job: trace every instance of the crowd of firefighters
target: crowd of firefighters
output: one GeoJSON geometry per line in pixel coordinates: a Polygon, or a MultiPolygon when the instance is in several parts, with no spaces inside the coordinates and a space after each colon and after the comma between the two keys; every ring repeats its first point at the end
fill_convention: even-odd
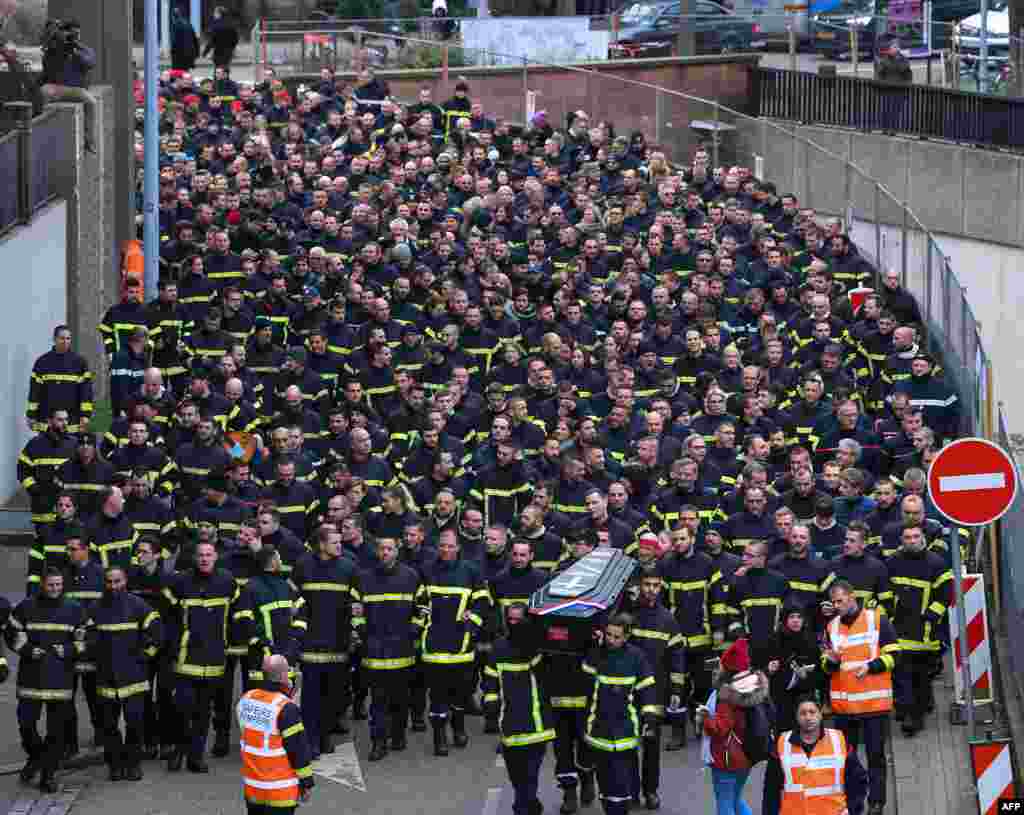
{"type": "Polygon", "coordinates": [[[56,768],[79,750],[75,697],[82,697],[114,780],[139,780],[144,759],[205,774],[211,724],[213,757],[228,755],[236,689],[260,686],[265,658],[282,655],[302,678],[301,715],[308,751],[297,768],[278,761],[248,799],[257,806],[292,806],[312,782],[309,764],[369,715],[370,762],[407,749],[406,732],[432,730],[435,756],[468,745],[467,715],[483,715],[483,732],[499,734],[520,815],[539,812],[537,777],[549,741],[566,815],[600,798],[609,815],[639,804],[659,808],[660,749],[682,750],[695,723],[713,742],[717,713],[705,707],[711,690],[741,672],[763,673],[777,711],[779,784],[771,806],[801,813],[794,776],[816,765],[795,749],[811,707],[830,706],[847,739],[822,729],[822,750],[867,742],[870,813],[884,809],[889,711],[911,736],[923,727],[945,642],[950,540],[966,543],[966,532],[944,528],[924,491],[931,456],[960,429],[957,397],[928,351],[917,305],[893,272],[877,273],[835,219],[824,220],[742,167],[712,168],[703,148],[678,167],[638,132],[628,139],[579,110],[558,130],[540,114],[524,128],[488,118],[463,81],[447,103],[396,104],[369,71],[352,87],[326,73],[316,90],[236,84],[219,68],[212,82],[171,71],[161,84],[161,272],[158,297],[147,303],[134,277],[100,324],[109,363],[110,427],[93,433],[93,375],[64,325],[32,371],[27,419],[37,432],[17,460],[37,531],[28,562],[27,597],[6,616],[7,645],[18,654],[18,723],[28,759],[21,778],[54,790],[56,768]],[[638,561],[622,607],[586,655],[545,654],[527,608],[532,593],[597,547],[617,547],[638,561]],[[854,304],[849,292],[877,280],[878,289],[854,304]],[[274,773],[293,773],[287,792],[273,791],[274,773]],[[742,640],[744,659],[718,663],[742,640]]]}

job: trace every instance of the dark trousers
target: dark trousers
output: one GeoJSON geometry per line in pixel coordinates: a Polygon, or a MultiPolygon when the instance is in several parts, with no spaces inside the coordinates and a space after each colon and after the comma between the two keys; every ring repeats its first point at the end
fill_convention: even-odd
{"type": "Polygon", "coordinates": [[[246,801],[247,815],[293,815],[296,810],[295,806],[286,807],[274,806],[253,803],[246,801]]]}
{"type": "Polygon", "coordinates": [[[687,704],[689,711],[693,711],[698,705],[705,705],[710,695],[712,684],[712,676],[706,662],[714,656],[714,651],[709,647],[705,648],[691,648],[686,651],[686,666],[690,679],[688,690],[688,699],[682,700],[687,704]]]}
{"type": "Polygon", "coordinates": [[[369,687],[367,683],[366,673],[362,666],[362,656],[357,654],[353,656],[350,662],[350,684],[351,690],[350,697],[353,707],[357,705],[365,703],[369,692],[369,687]]]}
{"type": "Polygon", "coordinates": [[[78,746],[78,733],[79,721],[77,711],[77,700],[79,687],[85,698],[91,724],[98,740],[101,729],[101,723],[97,700],[97,682],[95,672],[75,673],[74,679],[73,696],[66,719],[65,744],[73,746],[77,752],[78,746]]]}
{"type": "Polygon", "coordinates": [[[539,775],[547,747],[546,743],[511,747],[505,747],[503,753],[506,769],[514,792],[513,815],[529,815],[537,809],[535,802],[538,798],[539,775]]]}
{"type": "Polygon", "coordinates": [[[577,708],[555,708],[553,711],[555,723],[556,738],[554,747],[556,760],[555,775],[558,785],[563,788],[576,787],[579,782],[579,772],[592,772],[594,756],[583,738],[586,710],[577,708]]]}
{"type": "Polygon", "coordinates": [[[426,711],[427,703],[427,690],[428,686],[424,667],[422,663],[418,662],[415,666],[410,669],[410,712],[414,717],[423,718],[426,711]]]}
{"type": "Polygon", "coordinates": [[[371,689],[370,729],[371,739],[375,742],[404,736],[408,715],[410,670],[406,669],[386,670],[374,669],[368,670],[364,668],[366,685],[371,689]]]}
{"type": "Polygon", "coordinates": [[[920,726],[927,711],[933,707],[931,671],[934,655],[929,652],[903,652],[899,657],[894,675],[894,692],[897,708],[914,723],[920,726]]]}
{"type": "Polygon", "coordinates": [[[19,699],[16,713],[22,745],[30,761],[36,762],[44,772],[51,773],[55,771],[63,755],[67,724],[72,704],[67,701],[48,702],[30,699],[19,699]],[[39,734],[38,724],[45,708],[46,714],[46,741],[39,734]]]}
{"type": "Polygon", "coordinates": [[[434,721],[446,721],[452,712],[464,712],[467,705],[475,675],[475,669],[472,663],[451,665],[424,663],[422,668],[430,694],[430,718],[434,721]]]}
{"type": "Polygon", "coordinates": [[[661,757],[661,746],[662,738],[660,725],[655,725],[651,738],[642,738],[640,747],[634,753],[634,770],[632,790],[634,796],[642,793],[648,795],[657,793],[660,781],[661,757]]]}
{"type": "Polygon", "coordinates": [[[178,745],[186,754],[189,760],[197,761],[202,759],[204,755],[211,722],[212,705],[221,685],[220,679],[200,679],[178,676],[175,689],[175,701],[179,712],[180,726],[178,745]]]}
{"type": "Polygon", "coordinates": [[[242,666],[242,681],[243,693],[246,689],[246,673],[244,657],[228,655],[224,675],[219,683],[214,700],[213,715],[213,725],[216,732],[230,731],[234,713],[234,699],[236,674],[240,665],[242,666]]]}
{"type": "Polygon", "coordinates": [[[310,748],[315,752],[319,752],[320,744],[324,737],[329,736],[341,712],[347,707],[348,683],[348,665],[344,663],[302,663],[302,681],[301,712],[310,748]]]}
{"type": "Polygon", "coordinates": [[[636,759],[634,750],[615,752],[594,750],[594,759],[604,812],[608,815],[625,815],[629,808],[629,804],[632,798],[632,787],[634,768],[636,759]]]}
{"type": "Polygon", "coordinates": [[[139,764],[141,759],[141,748],[144,740],[145,698],[143,694],[138,694],[122,699],[114,699],[100,698],[99,703],[105,762],[113,768],[130,768],[139,764]],[[125,728],[123,737],[120,728],[120,719],[123,711],[125,728]]]}
{"type": "Polygon", "coordinates": [[[150,663],[149,670],[150,689],[145,696],[145,715],[144,735],[146,744],[152,746],[171,745],[177,743],[177,735],[179,716],[175,708],[174,697],[174,675],[169,665],[163,661],[150,663]]]}
{"type": "Polygon", "coordinates": [[[856,750],[862,742],[866,748],[869,778],[869,803],[885,805],[886,799],[886,790],[887,772],[886,749],[889,736],[889,714],[870,716],[835,716],[836,727],[843,732],[849,745],[856,750]]]}

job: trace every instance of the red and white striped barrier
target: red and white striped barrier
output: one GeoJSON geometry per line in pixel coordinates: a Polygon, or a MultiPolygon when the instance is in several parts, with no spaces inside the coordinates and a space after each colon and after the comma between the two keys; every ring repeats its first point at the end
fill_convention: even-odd
{"type": "Polygon", "coordinates": [[[1007,741],[994,743],[974,743],[970,745],[972,760],[978,795],[979,811],[980,815],[997,815],[999,799],[1015,797],[1013,767],[1011,746],[1007,741]]]}
{"type": "MultiPolygon", "coordinates": [[[[963,576],[963,585],[967,631],[969,664],[975,705],[992,703],[993,698],[992,680],[991,676],[992,664],[988,633],[986,600],[983,576],[979,574],[969,574],[963,576]]],[[[964,704],[963,678],[959,634],[959,618],[955,606],[950,605],[949,613],[950,639],[954,649],[954,691],[956,704],[964,704]]]]}

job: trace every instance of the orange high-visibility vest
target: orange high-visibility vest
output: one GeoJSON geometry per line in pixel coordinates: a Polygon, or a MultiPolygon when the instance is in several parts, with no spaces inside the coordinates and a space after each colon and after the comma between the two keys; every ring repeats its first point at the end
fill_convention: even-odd
{"type": "Polygon", "coordinates": [[[300,789],[298,776],[290,764],[278,724],[279,714],[291,700],[283,693],[255,688],[243,695],[237,706],[237,716],[241,733],[241,752],[245,799],[252,803],[284,807],[298,804],[300,789]]]}
{"type": "Polygon", "coordinates": [[[779,736],[777,746],[784,782],[781,800],[780,815],[838,815],[847,808],[845,789],[845,766],[847,755],[847,743],[841,731],[827,728],[809,757],[802,746],[794,746],[790,740],[791,730],[779,736]]]}
{"type": "Polygon", "coordinates": [[[876,609],[863,609],[851,625],[846,625],[838,615],[829,623],[828,632],[832,647],[841,657],[840,667],[831,676],[831,702],[834,713],[844,715],[857,715],[883,713],[893,710],[893,688],[891,671],[869,674],[859,679],[853,674],[856,669],[878,658],[880,654],[879,637],[879,615],[876,609]]]}

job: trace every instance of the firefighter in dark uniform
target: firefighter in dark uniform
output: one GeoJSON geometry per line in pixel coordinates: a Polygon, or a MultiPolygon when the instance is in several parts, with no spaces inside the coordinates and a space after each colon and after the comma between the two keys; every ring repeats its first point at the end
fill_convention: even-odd
{"type": "Polygon", "coordinates": [[[157,649],[156,656],[147,661],[147,675],[150,686],[144,701],[144,739],[143,757],[150,759],[161,758],[165,760],[169,758],[173,748],[177,714],[174,710],[172,668],[167,659],[165,622],[170,616],[168,604],[163,592],[172,575],[168,568],[168,562],[161,554],[161,544],[155,537],[143,536],[136,542],[134,563],[127,571],[127,590],[145,601],[160,617],[160,642],[154,644],[157,649]]]}
{"type": "Polygon", "coordinates": [[[86,361],[82,356],[72,351],[72,334],[67,325],[57,325],[53,334],[54,344],[52,349],[38,358],[34,363],[30,379],[26,417],[31,429],[36,432],[45,431],[47,418],[57,409],[67,411],[69,419],[68,432],[77,433],[87,429],[93,410],[93,377],[86,361]]]}
{"type": "Polygon", "coordinates": [[[138,781],[142,779],[141,760],[144,741],[145,699],[150,688],[147,662],[156,657],[162,638],[160,616],[143,599],[128,592],[126,570],[118,565],[106,570],[103,596],[92,608],[86,623],[86,651],[95,662],[104,751],[111,781],[125,780],[138,781]],[[123,739],[118,725],[123,712],[125,731],[123,739]]]}
{"type": "Polygon", "coordinates": [[[739,618],[748,634],[752,649],[751,659],[753,667],[764,670],[769,656],[766,650],[757,648],[757,644],[766,644],[772,642],[779,623],[783,606],[790,587],[786,577],[766,567],[767,553],[767,544],[761,541],[753,541],[746,544],[743,554],[743,564],[735,571],[726,591],[723,604],[715,604],[726,613],[713,616],[713,636],[716,642],[723,642],[729,623],[739,618]]]}
{"type": "MultiPolygon", "coordinates": [[[[680,628],[680,632],[685,640],[685,663],[688,680],[689,701],[686,709],[693,710],[707,700],[711,687],[711,676],[706,663],[712,656],[711,620],[709,599],[714,586],[722,578],[710,559],[704,552],[697,552],[693,532],[682,522],[677,522],[671,532],[672,552],[658,563],[658,568],[667,590],[667,602],[680,628]]],[[[670,751],[682,749],[686,742],[686,710],[669,712],[667,717],[672,729],[672,739],[665,748],[670,751]]]]}
{"type": "Polygon", "coordinates": [[[335,751],[330,737],[332,727],[348,704],[349,688],[349,654],[351,643],[351,590],[356,567],[353,560],[343,555],[340,532],[333,525],[323,524],[317,532],[317,551],[302,558],[290,576],[300,594],[299,616],[307,624],[300,654],[303,679],[302,712],[313,756],[335,751]]]}
{"type": "Polygon", "coordinates": [[[61,466],[75,455],[77,444],[75,437],[68,434],[69,415],[67,409],[55,408],[49,416],[47,428],[31,439],[20,453],[17,463],[17,478],[30,497],[32,517],[37,539],[43,539],[49,526],[55,519],[54,510],[56,498],[59,491],[56,475],[61,466]]]}
{"type": "Polygon", "coordinates": [[[506,635],[495,642],[484,672],[484,706],[489,716],[501,721],[501,742],[504,761],[515,794],[513,815],[540,815],[543,809],[537,795],[540,771],[548,743],[555,738],[552,715],[543,683],[542,657],[537,648],[538,638],[528,617],[526,605],[517,603],[509,606],[505,612],[506,635]]]}
{"type": "MultiPolygon", "coordinates": [[[[590,678],[582,671],[582,657],[570,654],[550,654],[545,657],[546,680],[545,685],[552,710],[556,735],[554,749],[556,761],[555,772],[556,782],[563,792],[563,802],[559,811],[565,815],[571,815],[577,811],[580,803],[586,806],[594,802],[596,796],[595,779],[592,754],[584,740],[587,694],[590,678]]],[[[561,563],[559,574],[593,551],[597,543],[597,533],[575,533],[570,540],[571,557],[561,563]]]]}
{"type": "Polygon", "coordinates": [[[637,802],[642,791],[647,810],[660,809],[659,787],[661,763],[661,724],[668,710],[676,711],[680,708],[685,686],[686,668],[685,664],[686,642],[676,618],[661,602],[663,580],[654,564],[641,568],[639,600],[632,613],[631,643],[643,651],[654,673],[655,683],[654,708],[659,721],[647,731],[638,755],[641,772],[634,777],[633,796],[637,802]]]}
{"type": "Polygon", "coordinates": [[[893,594],[890,584],[888,569],[884,562],[866,552],[870,529],[866,523],[859,521],[852,521],[846,531],[842,554],[828,563],[835,580],[844,580],[852,584],[854,595],[864,608],[872,609],[877,608],[884,614],[891,617],[893,594]]]}
{"type": "Polygon", "coordinates": [[[31,595],[37,592],[41,586],[42,576],[46,569],[52,567],[62,572],[67,568],[68,563],[66,542],[68,534],[72,531],[81,536],[81,523],[74,496],[69,493],[63,492],[58,495],[55,506],[55,521],[47,529],[44,537],[35,539],[29,552],[26,594],[31,595]]]}
{"type": "MultiPolygon", "coordinates": [[[[94,560],[90,558],[83,531],[71,529],[68,533],[66,544],[68,564],[64,574],[64,598],[78,604],[86,616],[102,596],[104,581],[103,568],[94,560]]],[[[85,697],[91,723],[97,742],[101,731],[101,722],[98,702],[96,668],[95,661],[79,653],[79,658],[75,661],[72,697],[72,704],[67,712],[67,724],[64,740],[65,757],[72,757],[79,751],[77,707],[75,703],[79,686],[85,697]]]]}
{"type": "Polygon", "coordinates": [[[408,686],[410,669],[416,662],[415,648],[423,623],[414,601],[421,581],[415,570],[398,562],[398,542],[386,539],[377,543],[378,565],[359,571],[352,598],[359,604],[354,610],[353,621],[357,635],[366,646],[361,665],[372,693],[371,714],[371,761],[379,761],[387,755],[389,737],[392,749],[404,749],[406,745],[405,729],[408,712],[408,686]]]}
{"type": "MultiPolygon", "coordinates": [[[[234,700],[235,678],[240,667],[242,672],[242,684],[246,683],[246,659],[249,652],[248,644],[238,636],[238,626],[233,624],[226,650],[225,671],[219,688],[214,700],[213,725],[216,734],[213,755],[221,757],[220,752],[228,741],[227,737],[218,737],[222,733],[229,734],[234,700]]],[[[220,567],[226,569],[233,577],[241,593],[245,587],[252,578],[262,573],[263,569],[257,560],[257,554],[264,544],[259,525],[255,519],[247,518],[239,524],[237,544],[220,563],[220,567]]],[[[215,531],[216,527],[200,526],[200,534],[206,527],[215,531]]]]}
{"type": "Polygon", "coordinates": [[[186,757],[189,771],[196,773],[210,772],[204,756],[210,724],[211,706],[225,672],[226,652],[226,631],[241,594],[230,573],[216,567],[217,551],[213,543],[201,542],[196,545],[194,567],[174,577],[163,591],[174,615],[172,633],[168,638],[176,676],[175,701],[182,721],[177,743],[179,747],[168,760],[168,771],[179,772],[186,757]]]}
{"type": "Polygon", "coordinates": [[[453,746],[463,749],[468,743],[465,725],[466,706],[475,686],[474,662],[476,646],[490,602],[488,591],[484,584],[477,564],[460,559],[457,533],[452,527],[441,532],[438,544],[438,559],[426,568],[417,595],[417,604],[421,607],[425,625],[421,642],[420,656],[430,694],[430,718],[434,734],[434,756],[448,755],[447,728],[450,721],[453,733],[453,746]]]}
{"type": "Polygon", "coordinates": [[[112,486],[104,489],[100,496],[100,511],[88,522],[85,530],[89,539],[90,547],[103,569],[113,565],[130,566],[134,544],[137,538],[133,525],[124,512],[124,495],[119,487],[112,486]]]}
{"type": "Polygon", "coordinates": [[[804,611],[809,621],[816,620],[820,608],[827,598],[827,591],[832,579],[831,573],[823,560],[813,557],[811,553],[811,530],[806,524],[797,524],[790,528],[787,551],[769,561],[768,568],[777,572],[786,578],[789,590],[787,600],[792,605],[799,605],[804,611]]]}
{"type": "Polygon", "coordinates": [[[612,617],[599,634],[600,646],[591,650],[584,659],[582,669],[589,679],[585,740],[593,752],[605,815],[624,815],[628,812],[632,798],[635,752],[644,738],[657,726],[656,681],[651,667],[641,649],[627,642],[633,623],[629,615],[617,614],[612,617]]]}
{"type": "MultiPolygon", "coordinates": [[[[503,554],[508,533],[504,527],[492,525],[485,532],[487,553],[484,560],[484,575],[490,594],[490,607],[487,611],[484,636],[487,641],[484,645],[483,655],[487,652],[489,644],[499,637],[505,610],[511,605],[517,603],[527,604],[532,594],[547,582],[549,576],[532,566],[534,552],[532,542],[525,539],[517,539],[509,546],[507,559],[502,558],[503,565],[496,575],[488,571],[490,565],[495,562],[492,555],[498,548],[498,541],[503,554]]],[[[496,720],[485,718],[485,733],[498,733],[498,728],[496,720]]]]}
{"type": "MultiPolygon", "coordinates": [[[[437,559],[437,550],[435,546],[426,542],[426,534],[427,522],[417,519],[406,521],[400,553],[400,561],[416,570],[422,580],[428,567],[437,559]]],[[[413,732],[426,732],[425,716],[427,703],[427,687],[424,675],[424,667],[421,661],[414,666],[410,683],[410,727],[413,732]]],[[[478,641],[477,646],[478,653],[484,644],[478,641]]]]}
{"type": "Polygon", "coordinates": [[[20,657],[17,682],[17,718],[22,743],[29,759],[19,775],[23,783],[31,783],[37,773],[41,773],[40,788],[43,793],[57,793],[55,773],[63,754],[66,724],[73,691],[73,662],[81,647],[85,621],[83,607],[63,596],[64,577],[52,567],[44,573],[41,593],[23,600],[10,616],[7,632],[9,647],[20,657]],[[47,733],[45,743],[39,734],[37,725],[46,707],[47,733]]]}
{"type": "MultiPolygon", "coordinates": [[[[233,622],[237,628],[236,641],[247,643],[248,651],[243,686],[246,691],[264,680],[261,667],[264,657],[279,653],[293,663],[306,625],[306,621],[297,617],[298,595],[283,572],[280,554],[273,545],[264,544],[254,556],[262,571],[250,579],[241,593],[238,609],[233,616],[233,622]]],[[[225,756],[229,750],[229,735],[227,731],[217,731],[214,752],[218,757],[223,744],[225,756]]]]}
{"type": "Polygon", "coordinates": [[[909,522],[903,530],[901,549],[887,561],[890,582],[893,592],[893,623],[898,639],[900,650],[894,677],[896,710],[903,715],[902,728],[905,735],[913,735],[923,729],[925,713],[933,707],[931,670],[942,646],[935,631],[946,622],[947,600],[952,573],[940,556],[928,550],[923,528],[920,524],[909,522]]]}

